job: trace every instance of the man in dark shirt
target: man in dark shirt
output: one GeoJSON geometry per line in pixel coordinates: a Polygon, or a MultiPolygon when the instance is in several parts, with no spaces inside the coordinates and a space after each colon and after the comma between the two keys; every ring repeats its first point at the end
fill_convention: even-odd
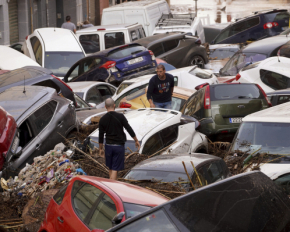
{"type": "Polygon", "coordinates": [[[130,135],[135,141],[135,145],[138,150],[140,149],[140,144],[133,130],[129,124],[126,118],[123,114],[115,112],[115,105],[114,101],[110,98],[105,100],[105,106],[108,112],[100,119],[99,126],[99,155],[102,156],[103,152],[103,146],[104,134],[106,134],[105,155],[106,165],[109,169],[109,173],[110,179],[117,180],[117,172],[124,169],[124,163],[125,149],[124,145],[126,141],[126,136],[123,129],[124,127],[130,135]]]}
{"type": "Polygon", "coordinates": [[[171,74],[165,73],[165,67],[162,65],[158,65],[157,68],[157,75],[155,75],[150,79],[147,92],[147,98],[150,104],[151,109],[152,108],[160,108],[171,109],[172,99],[172,95],[174,88],[174,78],[171,74]]]}

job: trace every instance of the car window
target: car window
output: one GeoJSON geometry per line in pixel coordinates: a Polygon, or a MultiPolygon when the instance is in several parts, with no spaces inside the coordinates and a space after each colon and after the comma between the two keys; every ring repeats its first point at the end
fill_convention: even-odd
{"type": "Polygon", "coordinates": [[[139,33],[140,37],[140,38],[144,38],[145,36],[145,34],[143,34],[142,28],[138,28],[139,33]]]}
{"type": "Polygon", "coordinates": [[[205,176],[207,180],[207,184],[213,183],[217,181],[221,180],[225,178],[223,169],[222,168],[218,161],[216,161],[209,164],[205,165],[202,167],[206,173],[205,176]]]}
{"type": "Polygon", "coordinates": [[[112,227],[112,220],[117,213],[116,206],[112,199],[107,195],[105,194],[101,199],[90,220],[89,225],[90,229],[97,229],[106,230],[112,227]]]}
{"type": "Polygon", "coordinates": [[[127,219],[137,215],[150,209],[151,207],[149,206],[139,205],[131,203],[124,203],[125,212],[127,217],[126,217],[127,219]]]}
{"type": "Polygon", "coordinates": [[[131,40],[132,41],[134,41],[138,39],[138,36],[136,31],[134,30],[130,32],[131,40]]]}
{"type": "Polygon", "coordinates": [[[116,91],[116,89],[111,86],[109,86],[110,92],[111,90],[112,95],[114,95],[116,91]]]}
{"type": "Polygon", "coordinates": [[[32,85],[41,86],[49,87],[55,89],[57,93],[60,93],[61,91],[60,87],[51,80],[44,80],[46,81],[42,81],[34,84],[32,85]]]}
{"type": "Polygon", "coordinates": [[[84,61],[83,62],[83,66],[84,72],[86,72],[98,66],[99,66],[99,65],[101,62],[101,58],[97,57],[98,58],[93,58],[87,59],[84,61]]]}
{"type": "Polygon", "coordinates": [[[111,33],[106,33],[105,36],[105,47],[106,49],[109,48],[122,45],[126,43],[125,42],[124,33],[122,32],[113,32],[111,33]]]}
{"type": "Polygon", "coordinates": [[[68,76],[68,81],[69,81],[75,77],[79,76],[80,74],[79,75],[80,69],[80,64],[78,64],[70,73],[68,76]]]}
{"type": "Polygon", "coordinates": [[[89,35],[81,35],[79,38],[81,44],[86,53],[94,53],[100,51],[99,35],[97,34],[91,34],[89,35]]]}
{"type": "Polygon", "coordinates": [[[182,105],[184,104],[185,100],[180,98],[174,97],[173,95],[172,100],[172,110],[175,110],[180,111],[182,105]]]}
{"type": "Polygon", "coordinates": [[[73,186],[72,197],[72,204],[75,211],[78,217],[83,221],[84,221],[90,210],[93,206],[93,205],[101,194],[102,194],[102,191],[95,187],[87,183],[84,183],[80,181],[76,181],[73,186]],[[82,185],[81,186],[81,187],[78,186],[82,185]]]}
{"type": "Polygon", "coordinates": [[[162,139],[163,145],[163,147],[169,146],[171,144],[175,141],[176,141],[176,140],[178,136],[178,125],[175,125],[168,127],[160,131],[160,135],[162,139]]]}
{"type": "Polygon", "coordinates": [[[163,231],[172,232],[177,232],[180,230],[177,230],[175,226],[167,216],[161,208],[160,210],[156,211],[137,220],[117,230],[120,232],[159,232],[163,231]]]}
{"type": "Polygon", "coordinates": [[[103,99],[100,93],[96,87],[97,86],[93,86],[93,87],[89,89],[86,96],[85,101],[89,103],[94,103],[98,105],[99,104],[104,101],[103,100],[103,99]]]}
{"type": "Polygon", "coordinates": [[[98,89],[98,90],[101,96],[103,101],[107,100],[106,99],[111,97],[112,96],[111,92],[107,86],[103,85],[99,85],[95,87],[98,89]]]}
{"type": "Polygon", "coordinates": [[[197,67],[193,68],[195,69],[190,70],[189,74],[190,72],[190,74],[200,78],[203,79],[210,79],[212,77],[212,73],[209,72],[205,70],[201,69],[197,67]]]}
{"type": "Polygon", "coordinates": [[[30,39],[30,40],[33,52],[37,63],[41,66],[42,66],[42,55],[43,51],[42,46],[39,40],[36,36],[35,36],[30,39]]]}
{"type": "Polygon", "coordinates": [[[280,185],[284,191],[285,191],[287,195],[290,195],[290,173],[288,173],[286,174],[281,176],[275,180],[274,179],[275,185],[276,183],[279,187],[280,185]]]}
{"type": "Polygon", "coordinates": [[[174,86],[178,86],[178,76],[174,76],[174,86]]]}
{"type": "Polygon", "coordinates": [[[278,98],[277,105],[285,103],[290,101],[290,95],[281,95],[283,96],[278,96],[278,98]]]}
{"type": "Polygon", "coordinates": [[[148,49],[152,51],[156,57],[162,55],[164,52],[163,44],[162,43],[158,43],[154,45],[149,48],[148,49]]]}
{"type": "Polygon", "coordinates": [[[163,42],[164,50],[166,52],[167,52],[177,47],[178,45],[178,40],[174,39],[175,40],[171,40],[163,42]]]}
{"type": "Polygon", "coordinates": [[[86,103],[78,94],[79,93],[74,93],[74,96],[77,104],[77,108],[90,108],[91,106],[86,103]]]}
{"type": "Polygon", "coordinates": [[[146,142],[143,149],[142,154],[149,155],[151,155],[157,152],[163,148],[164,147],[159,132],[149,138],[146,142]]]}
{"type": "Polygon", "coordinates": [[[260,77],[262,82],[271,88],[275,90],[278,90],[288,88],[289,84],[289,78],[283,75],[274,72],[261,69],[260,72],[260,77]]]}
{"type": "Polygon", "coordinates": [[[49,123],[53,117],[55,111],[57,107],[57,102],[55,101],[50,101],[41,107],[37,110],[29,117],[33,122],[36,127],[37,134],[41,132],[49,123]]]}
{"type": "Polygon", "coordinates": [[[132,44],[130,45],[122,46],[116,49],[115,49],[108,53],[107,57],[113,59],[121,59],[133,55],[131,54],[136,54],[142,52],[146,50],[146,48],[140,45],[136,44],[132,44]]]}
{"type": "Polygon", "coordinates": [[[142,26],[142,30],[143,32],[145,38],[146,36],[146,34],[144,28],[142,26]]]}
{"type": "Polygon", "coordinates": [[[204,90],[199,90],[190,97],[184,106],[181,110],[183,114],[191,116],[194,116],[199,119],[203,118],[203,114],[204,96],[204,90]]]}
{"type": "Polygon", "coordinates": [[[36,134],[36,133],[33,129],[32,125],[33,125],[30,119],[29,118],[23,122],[19,127],[19,146],[23,148],[24,148],[35,138],[36,134]]]}
{"type": "Polygon", "coordinates": [[[119,94],[126,88],[132,84],[134,84],[132,82],[128,83],[129,82],[124,82],[120,84],[117,90],[117,94],[119,94]]]}
{"type": "Polygon", "coordinates": [[[63,199],[66,192],[66,190],[68,186],[68,184],[67,184],[63,186],[62,186],[58,192],[53,196],[54,201],[59,205],[61,204],[63,199]]]}

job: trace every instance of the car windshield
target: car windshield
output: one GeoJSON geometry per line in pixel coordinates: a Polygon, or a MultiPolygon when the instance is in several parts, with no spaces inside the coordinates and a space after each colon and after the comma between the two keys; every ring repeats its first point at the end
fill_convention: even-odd
{"type": "Polygon", "coordinates": [[[220,71],[220,74],[223,76],[234,76],[244,67],[249,64],[255,63],[256,62],[261,61],[267,58],[268,57],[264,54],[254,53],[248,53],[238,52],[230,59],[220,71]]]}
{"type": "Polygon", "coordinates": [[[128,203],[124,203],[124,207],[127,218],[127,219],[137,215],[150,209],[152,208],[148,206],[134,204],[128,203]]]}
{"type": "MultiPolygon", "coordinates": [[[[260,122],[243,122],[240,127],[233,142],[232,151],[236,151],[239,150],[243,152],[247,152],[250,154],[258,150],[259,150],[259,153],[267,153],[275,155],[286,155],[290,154],[290,145],[289,141],[290,133],[290,123],[282,123],[260,122]]],[[[290,157],[287,157],[288,161],[290,157]]]]}
{"type": "Polygon", "coordinates": [[[121,59],[138,53],[142,52],[146,50],[146,48],[140,45],[136,44],[131,44],[133,45],[126,45],[122,46],[117,49],[114,50],[110,52],[109,53],[107,57],[113,59],[121,59]]]}
{"type": "Polygon", "coordinates": [[[239,49],[240,48],[219,48],[215,49],[211,49],[209,55],[209,59],[217,60],[221,60],[223,59],[232,57],[239,49]]]}
{"type": "Polygon", "coordinates": [[[134,84],[132,82],[128,83],[129,82],[124,83],[124,82],[118,87],[116,95],[117,94],[121,93],[125,88],[126,88],[132,84],[134,84]]]}
{"type": "Polygon", "coordinates": [[[68,71],[73,65],[74,64],[81,59],[84,58],[84,54],[81,52],[46,52],[44,61],[45,61],[44,67],[51,70],[55,75],[63,78],[68,71]]]}
{"type": "Polygon", "coordinates": [[[84,93],[85,92],[75,92],[75,94],[76,94],[81,98],[83,99],[84,93]]]}
{"type": "Polygon", "coordinates": [[[209,72],[205,70],[201,69],[197,67],[196,67],[189,71],[190,74],[198,77],[202,79],[210,79],[212,77],[212,73],[209,72]]]}
{"type": "Polygon", "coordinates": [[[86,103],[82,98],[80,98],[78,94],[80,94],[78,93],[76,94],[74,94],[77,105],[77,108],[90,108],[91,106],[86,103]]]}

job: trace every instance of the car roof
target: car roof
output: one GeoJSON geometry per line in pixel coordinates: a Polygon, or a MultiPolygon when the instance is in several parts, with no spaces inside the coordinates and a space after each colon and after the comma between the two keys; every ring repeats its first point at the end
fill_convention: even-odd
{"type": "Polygon", "coordinates": [[[192,153],[194,154],[173,154],[159,155],[145,160],[139,163],[135,166],[134,166],[132,170],[148,170],[174,172],[183,173],[185,172],[184,167],[182,161],[184,161],[187,170],[189,174],[192,173],[193,169],[192,164],[189,162],[192,161],[195,167],[196,167],[201,164],[210,160],[221,160],[221,158],[212,155],[204,154],[192,153]]]}
{"type": "Polygon", "coordinates": [[[112,85],[103,82],[95,81],[85,81],[81,82],[71,82],[67,83],[73,90],[75,92],[84,92],[91,88],[93,86],[99,85],[101,84],[110,86],[112,85]]]}
{"type": "Polygon", "coordinates": [[[116,181],[111,179],[103,178],[92,176],[82,176],[78,178],[80,178],[84,180],[92,182],[98,185],[100,184],[104,185],[108,188],[113,191],[120,197],[123,202],[136,204],[154,206],[159,205],[168,201],[167,199],[160,195],[156,193],[145,188],[140,187],[136,185],[129,184],[124,182],[116,181]]]}
{"type": "MultiPolygon", "coordinates": [[[[265,70],[270,71],[281,74],[285,76],[290,78],[290,58],[284,57],[280,57],[274,56],[276,57],[270,57],[260,62],[258,66],[260,69],[264,69],[265,70]]],[[[245,71],[247,71],[246,69],[245,71]]]]}
{"type": "Polygon", "coordinates": [[[24,86],[16,86],[6,90],[0,94],[0,105],[9,113],[13,116],[16,121],[32,106],[37,102],[43,98],[48,95],[56,94],[56,90],[48,87],[38,86],[25,86],[25,94],[24,91],[24,86]]]}
{"type": "Polygon", "coordinates": [[[277,90],[272,92],[265,93],[270,96],[271,95],[279,95],[286,94],[290,94],[290,88],[286,88],[288,89],[277,90]]]}
{"type": "Polygon", "coordinates": [[[175,32],[169,32],[167,33],[161,33],[154,35],[149,36],[141,39],[135,40],[135,42],[140,44],[146,47],[147,47],[152,44],[156,44],[156,43],[170,39],[177,37],[182,37],[186,34],[185,33],[175,32]]]}
{"type": "Polygon", "coordinates": [[[290,102],[282,104],[272,107],[268,108],[264,110],[253,113],[243,118],[243,122],[266,122],[285,123],[290,123],[290,102]]]}
{"type": "Polygon", "coordinates": [[[85,32],[85,33],[90,32],[94,32],[98,30],[99,29],[106,29],[99,32],[102,32],[111,31],[123,29],[127,29],[133,26],[138,26],[142,24],[137,23],[131,24],[133,23],[127,23],[125,24],[120,24],[106,25],[102,25],[90,27],[76,31],[76,34],[81,34],[85,32]]]}
{"type": "Polygon", "coordinates": [[[250,14],[244,17],[236,19],[235,23],[236,22],[239,22],[243,20],[257,16],[258,16],[271,13],[275,13],[280,12],[287,11],[287,9],[267,9],[265,10],[257,11],[253,12],[250,14]]]}
{"type": "Polygon", "coordinates": [[[27,56],[16,50],[7,46],[1,45],[0,46],[0,54],[6,54],[1,56],[0,57],[0,69],[8,70],[12,70],[20,68],[26,66],[36,66],[40,67],[40,65],[36,62],[27,56]]]}
{"type": "Polygon", "coordinates": [[[41,29],[37,29],[34,31],[39,33],[45,45],[45,51],[51,52],[54,51],[61,51],[66,52],[64,51],[73,52],[83,52],[82,48],[74,34],[71,30],[60,28],[39,28],[41,29]]]}
{"type": "Polygon", "coordinates": [[[144,0],[142,1],[134,1],[126,2],[119,4],[114,5],[107,8],[103,9],[104,13],[105,11],[118,10],[124,10],[119,8],[127,8],[136,10],[136,9],[145,7],[149,7],[160,4],[161,3],[166,2],[163,0],[144,0]]]}

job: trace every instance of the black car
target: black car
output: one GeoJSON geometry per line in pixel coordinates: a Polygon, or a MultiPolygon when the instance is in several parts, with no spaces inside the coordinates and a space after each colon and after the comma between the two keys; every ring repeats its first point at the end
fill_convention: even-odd
{"type": "MultiPolygon", "coordinates": [[[[145,232],[149,231],[192,232],[206,232],[210,231],[219,232],[282,232],[290,231],[290,201],[287,195],[269,178],[261,172],[256,171],[237,175],[201,188],[155,207],[138,215],[128,219],[122,223],[106,231],[111,232],[115,231],[122,232],[145,232]]],[[[119,219],[120,223],[125,213],[121,212],[113,220],[119,219]]]]}
{"type": "Polygon", "coordinates": [[[250,64],[260,61],[264,60],[269,57],[276,56],[279,49],[290,40],[290,36],[288,37],[285,35],[278,35],[276,36],[260,40],[252,43],[246,46],[233,55],[230,59],[225,65],[219,72],[219,76],[236,76],[242,68],[250,64]]]}
{"type": "Polygon", "coordinates": [[[198,173],[200,179],[203,185],[209,184],[226,178],[230,176],[230,172],[224,161],[220,158],[216,156],[204,154],[194,153],[192,154],[173,154],[159,155],[145,160],[139,163],[130,170],[124,177],[124,179],[135,180],[150,180],[166,182],[182,182],[183,187],[188,191],[192,189],[186,173],[182,162],[184,161],[187,171],[191,178],[192,182],[195,186],[199,186],[200,183],[191,163],[193,163],[198,173]]]}
{"type": "Polygon", "coordinates": [[[62,96],[74,102],[76,107],[76,103],[72,89],[63,81],[57,77],[53,75],[52,71],[45,68],[34,66],[27,66],[25,67],[6,72],[0,75],[0,93],[5,91],[5,90],[15,86],[31,86],[31,85],[48,87],[52,88],[56,90],[59,96],[62,96]]]}
{"type": "Polygon", "coordinates": [[[286,103],[290,101],[290,89],[286,89],[282,90],[279,90],[267,93],[267,96],[272,105],[275,106],[281,104],[286,103]]]}
{"type": "Polygon", "coordinates": [[[197,65],[201,68],[204,68],[204,64],[208,63],[208,58],[206,53],[206,49],[201,45],[201,41],[196,37],[188,35],[185,33],[169,32],[171,33],[164,33],[150,36],[134,41],[142,45],[154,53],[155,56],[163,60],[177,68],[188,66],[197,65]]]}
{"type": "Polygon", "coordinates": [[[259,11],[255,12],[251,15],[244,18],[238,19],[220,32],[217,36],[212,42],[212,44],[222,44],[243,43],[249,41],[255,41],[260,39],[269,37],[274,36],[279,34],[283,31],[289,28],[289,14],[287,10],[283,9],[279,10],[276,9],[272,10],[259,11]]]}

